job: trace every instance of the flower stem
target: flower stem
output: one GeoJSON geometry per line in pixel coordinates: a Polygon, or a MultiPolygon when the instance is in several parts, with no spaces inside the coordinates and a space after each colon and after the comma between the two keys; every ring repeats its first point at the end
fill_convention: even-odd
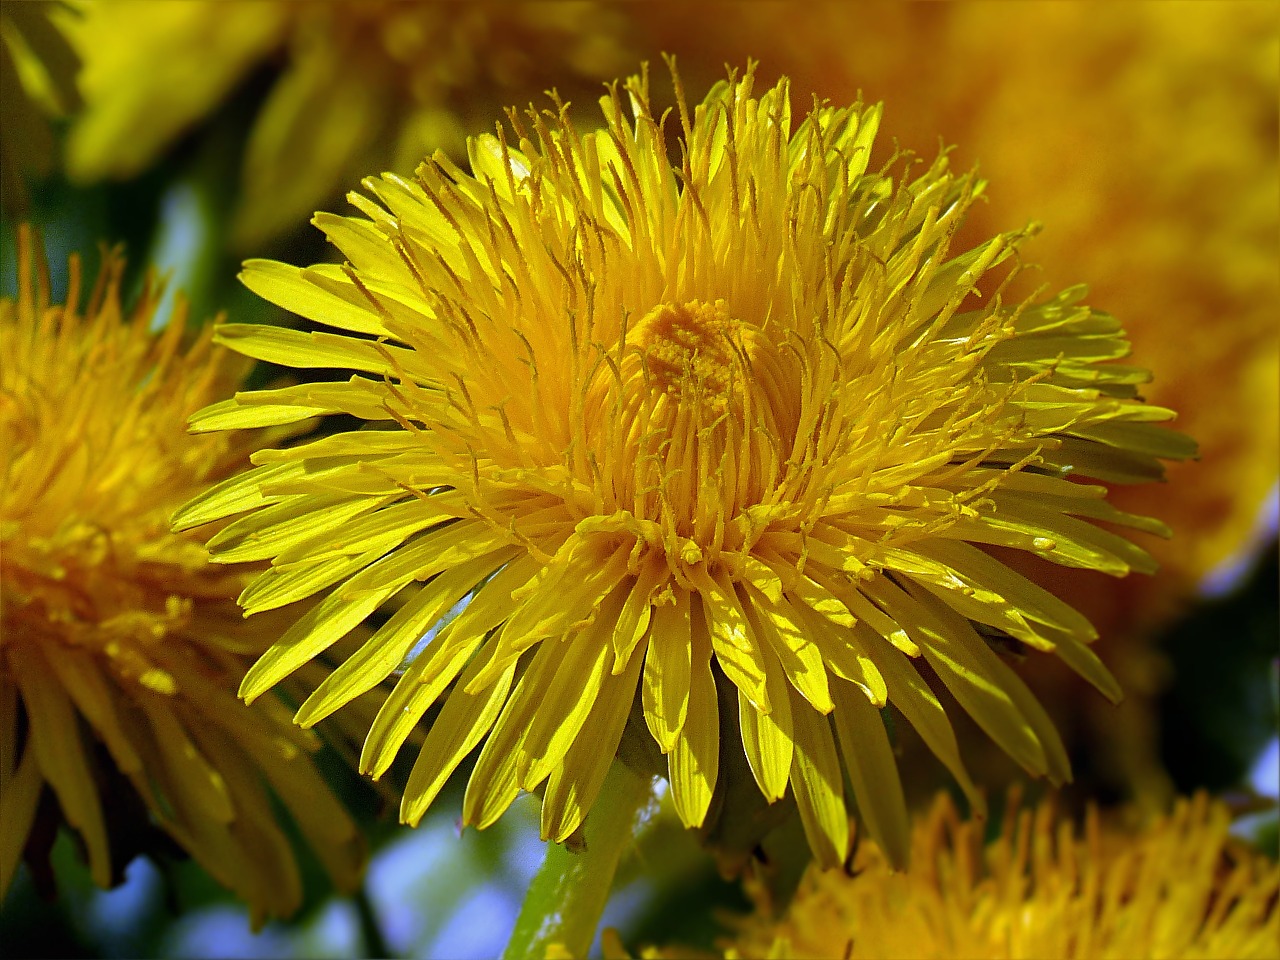
{"type": "Polygon", "coordinates": [[[393,955],[383,936],[377,915],[368,893],[367,885],[362,885],[355,893],[353,899],[358,913],[360,929],[364,942],[366,956],[373,958],[389,958],[393,955]]]}
{"type": "Polygon", "coordinates": [[[564,844],[547,844],[546,859],[531,884],[503,956],[504,960],[542,960],[550,944],[560,944],[572,957],[586,957],[612,887],[614,875],[624,850],[631,843],[637,814],[651,796],[650,783],[621,762],[614,762],[584,824],[585,844],[572,849],[564,844]]]}

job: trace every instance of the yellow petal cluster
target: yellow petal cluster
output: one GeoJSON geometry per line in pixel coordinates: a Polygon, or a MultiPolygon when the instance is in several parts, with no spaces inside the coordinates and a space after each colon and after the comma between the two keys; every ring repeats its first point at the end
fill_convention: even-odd
{"type": "Polygon", "coordinates": [[[960,819],[945,796],[914,825],[911,870],[896,873],[883,852],[871,844],[860,846],[850,872],[809,870],[786,911],[774,920],[762,898],[728,945],[724,957],[814,958],[896,958],[1025,960],[1147,957],[1258,960],[1275,957],[1280,943],[1280,865],[1229,836],[1230,816],[1225,806],[1202,795],[1179,801],[1172,812],[1140,830],[1123,830],[1090,813],[1081,837],[1068,820],[1056,818],[1051,805],[1007,813],[999,837],[983,848],[984,824],[960,819]]]}
{"type": "Polygon", "coordinates": [[[1156,375],[1147,398],[1179,406],[1182,427],[1201,442],[1201,457],[1170,471],[1177,482],[1118,493],[1118,505],[1157,513],[1181,534],[1152,548],[1163,569],[1157,577],[1099,586],[1088,580],[1073,593],[1100,622],[1144,626],[1170,615],[1199,580],[1248,547],[1262,508],[1274,498],[1280,466],[1280,330],[1273,307],[1280,297],[1280,196],[1276,90],[1280,80],[1280,7],[1266,0],[1166,0],[1089,4],[1028,0],[1017,3],[904,4],[892,2],[794,4],[781,0],[736,4],[709,0],[656,20],[661,46],[679,54],[687,70],[693,59],[730,62],[769,51],[764,67],[790,75],[797,94],[844,100],[861,93],[894,106],[894,136],[913,149],[932,152],[941,135],[959,164],[978,163],[993,187],[961,233],[967,243],[1020,223],[1032,212],[1048,227],[1027,250],[1052,285],[1088,278],[1092,301],[1123,319],[1135,351],[1156,375]]]}
{"type": "Polygon", "coordinates": [[[85,60],[85,112],[74,127],[67,150],[70,173],[83,180],[136,176],[175,140],[233,98],[244,83],[269,85],[261,104],[246,98],[237,108],[252,111],[235,218],[236,242],[250,248],[294,227],[372,168],[410,171],[423,156],[439,147],[461,157],[466,133],[488,127],[491,115],[512,98],[533,96],[556,84],[568,95],[597,96],[601,79],[614,76],[631,61],[630,14],[617,5],[576,0],[551,4],[479,0],[457,3],[416,0],[302,3],[285,0],[163,0],[104,0],[88,5],[74,36],[85,60]]]}
{"type": "Polygon", "coordinates": [[[150,282],[131,307],[121,301],[122,258],[107,251],[91,292],[83,299],[81,261],[73,257],[65,303],[52,303],[45,265],[25,230],[18,239],[18,298],[0,300],[0,445],[5,455],[0,527],[0,894],[7,889],[38,819],[55,809],[41,798],[56,799],[58,818],[79,833],[93,879],[106,887],[134,852],[127,840],[158,826],[219,880],[249,902],[256,920],[292,912],[301,901],[301,878],[291,843],[275,812],[281,802],[338,883],[350,887],[363,867],[363,841],[310,760],[318,738],[293,726],[283,702],[272,696],[247,709],[234,695],[246,666],[277,635],[270,623],[243,625],[236,603],[250,572],[210,565],[202,536],[172,534],[168,516],[198,490],[241,467],[248,438],[190,437],[187,416],[236,385],[244,363],[203,337],[186,347],[183,306],[156,331],[160,291],[150,282]]]}
{"type": "Polygon", "coordinates": [[[240,394],[195,416],[197,431],[258,427],[337,413],[367,421],[363,428],[252,455],[257,468],[217,486],[174,518],[182,528],[236,516],[209,544],[216,559],[272,561],[240,600],[250,615],[323,596],[249,671],[241,693],[254,699],[385,606],[391,618],[302,705],[296,720],[310,725],[399,670],[403,672],[365,741],[363,770],[380,776],[429,709],[443,699],[406,788],[401,817],[415,823],[465,756],[480,747],[463,806],[466,823],[490,825],[522,791],[543,790],[542,833],[559,841],[574,831],[592,805],[634,703],[667,762],[675,808],[688,826],[704,823],[716,792],[721,751],[742,750],[765,798],[794,794],[811,844],[823,864],[840,863],[850,846],[843,770],[870,829],[899,860],[906,854],[906,810],[882,711],[892,703],[977,800],[948,718],[924,676],[934,673],[990,736],[1031,773],[1067,780],[1068,760],[1048,716],[989,642],[996,636],[1055,653],[1112,698],[1119,690],[1088,646],[1095,633],[1079,614],[983,551],[991,544],[1118,576],[1153,568],[1147,553],[1099,523],[1161,533],[1162,524],[1113,509],[1097,481],[1140,482],[1161,476],[1160,458],[1187,457],[1194,445],[1158,424],[1173,414],[1138,400],[1142,369],[1115,363],[1129,348],[1117,321],[1084,305],[1078,287],[1044,300],[1012,295],[1020,232],[956,253],[949,243],[983,185],[937,161],[869,166],[880,108],[820,106],[793,116],[786,80],[756,96],[752,69],[688,104],[677,76],[675,109],[654,107],[647,73],[602,96],[603,127],[580,133],[565,107],[510,115],[510,129],[469,141],[469,173],[438,154],[409,180],[386,174],[349,198],[362,215],[314,219],[349,262],[304,268],[251,260],[242,277],[251,290],[321,326],[315,330],[223,325],[218,340],[251,357],[294,367],[354,371],[350,378],[240,394]]]}

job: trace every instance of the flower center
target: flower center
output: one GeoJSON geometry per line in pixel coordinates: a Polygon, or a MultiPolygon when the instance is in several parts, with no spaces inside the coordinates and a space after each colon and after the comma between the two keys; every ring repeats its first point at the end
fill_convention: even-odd
{"type": "Polygon", "coordinates": [[[633,348],[623,362],[623,382],[638,374],[651,389],[659,390],[683,407],[698,414],[705,425],[714,422],[733,406],[740,409],[755,339],[748,325],[731,317],[723,299],[709,303],[694,300],[679,305],[661,304],[650,310],[628,336],[628,346],[633,348]]]}
{"type": "Polygon", "coordinates": [[[724,300],[657,304],[627,329],[624,342],[600,357],[587,384],[583,407],[585,439],[601,479],[601,498],[607,510],[621,509],[642,520],[656,520],[667,535],[694,540],[714,552],[722,543],[728,521],[742,509],[758,501],[777,474],[784,454],[772,448],[779,436],[773,407],[783,401],[778,386],[780,367],[765,336],[755,325],[732,316],[724,300]]]}

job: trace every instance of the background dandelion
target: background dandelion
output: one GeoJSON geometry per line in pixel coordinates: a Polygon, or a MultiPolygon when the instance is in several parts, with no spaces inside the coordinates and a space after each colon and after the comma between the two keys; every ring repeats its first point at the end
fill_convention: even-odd
{"type": "Polygon", "coordinates": [[[19,297],[0,301],[0,430],[8,459],[0,508],[0,580],[4,595],[0,680],[4,830],[0,853],[0,889],[7,891],[22,856],[43,876],[57,823],[66,823],[80,838],[94,883],[106,887],[138,852],[166,847],[152,835],[158,829],[251,904],[256,922],[295,911],[301,900],[301,880],[292,846],[277,820],[274,803],[288,809],[337,882],[350,889],[363,866],[363,840],[310,761],[320,741],[295,730],[278,700],[249,713],[232,696],[244,662],[271,635],[238,630],[235,598],[247,581],[243,572],[211,566],[201,537],[176,536],[168,531],[168,515],[193,489],[240,466],[246,451],[237,443],[192,439],[185,432],[185,418],[206,399],[234,385],[244,366],[212,346],[207,333],[186,350],[182,308],[160,333],[152,330],[158,291],[148,286],[130,311],[121,305],[121,259],[106,251],[96,280],[81,276],[79,259],[71,261],[66,304],[51,303],[44,259],[25,232],[19,237],[19,297]]]}
{"type": "Polygon", "coordinates": [[[1272,956],[1280,939],[1280,866],[1229,837],[1229,810],[1200,796],[1180,801],[1169,815],[1145,825],[1104,823],[1093,809],[1081,831],[1046,804],[1033,811],[1010,806],[997,836],[985,845],[983,825],[961,821],[948,797],[939,798],[913,829],[913,873],[892,873],[875,847],[861,852],[850,873],[808,871],[792,904],[776,919],[766,898],[758,894],[757,911],[725,945],[727,957],[815,958],[828,957],[1075,957],[1137,956],[1262,958],[1272,956]]]}
{"type": "Polygon", "coordinates": [[[295,3],[284,0],[252,0],[229,7],[218,0],[107,0],[89,5],[71,35],[86,60],[83,82],[87,108],[77,120],[68,145],[71,176],[84,181],[135,176],[207,115],[215,113],[247,78],[255,75],[270,87],[262,101],[249,107],[239,199],[234,217],[234,242],[241,251],[295,229],[370,170],[411,170],[423,156],[440,147],[461,159],[465,133],[484,127],[514,97],[556,85],[568,95],[594,95],[601,78],[614,76],[634,60],[635,31],[645,24],[623,5],[576,0],[547,6],[487,1],[451,5],[421,0],[348,3],[295,3]]]}

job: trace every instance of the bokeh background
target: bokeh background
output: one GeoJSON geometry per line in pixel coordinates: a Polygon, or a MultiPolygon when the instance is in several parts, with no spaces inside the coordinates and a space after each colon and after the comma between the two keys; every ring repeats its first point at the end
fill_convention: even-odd
{"type": "MultiPolygon", "coordinates": [[[[658,97],[670,98],[660,55],[673,54],[692,100],[726,72],[757,59],[761,85],[789,75],[797,111],[816,98],[887,104],[876,156],[883,163],[899,148],[931,159],[945,144],[957,168],[977,167],[990,184],[958,244],[1037,221],[1044,228],[1024,249],[1053,289],[1084,281],[1094,306],[1119,316],[1131,335],[1135,361],[1155,372],[1145,396],[1180,412],[1178,426],[1201,443],[1199,460],[1170,467],[1168,483],[1115,493],[1120,507],[1160,517],[1176,531],[1172,540],[1143,542],[1163,564],[1156,576],[1123,580],[1046,565],[1023,570],[1083,609],[1101,631],[1097,651],[1126,687],[1126,702],[1113,708],[1052,658],[1028,658],[1023,671],[1063,733],[1077,774],[1065,802],[1164,809],[1174,796],[1205,787],[1254,812],[1239,829],[1275,852],[1280,613],[1276,536],[1280,439],[1280,7],[1271,2],[1154,0],[1119,2],[808,3],[348,2],[257,0],[86,0],[48,13],[80,62],[40,66],[11,0],[4,0],[0,34],[15,71],[4,74],[5,206],[0,252],[4,295],[14,294],[14,225],[28,219],[43,231],[57,287],[69,251],[95,252],[100,240],[126,244],[136,284],[151,263],[192,299],[194,318],[289,323],[234,280],[246,255],[307,263],[332,257],[307,220],[315,209],[348,210],[342,194],[383,169],[407,176],[430,149],[464,159],[465,135],[490,130],[506,105],[547,104],[543,91],[556,86],[581,124],[593,125],[602,84],[653,63],[658,97]],[[48,117],[48,135],[12,136],[30,117],[48,117]]],[[[3,956],[343,957],[348,956],[486,957],[500,953],[542,852],[530,797],[486,833],[457,830],[460,788],[441,797],[417,831],[395,825],[395,808],[331,754],[321,762],[370,838],[374,857],[361,895],[337,898],[308,860],[306,905],[294,919],[251,933],[245,909],[176,850],[133,861],[119,890],[94,889],[68,835],[57,838],[51,879],[21,872],[0,911],[3,956]]],[[[605,919],[629,942],[711,943],[715,910],[745,909],[746,901],[708,855],[659,808],[636,841],[605,919]]],[[[905,734],[897,745],[912,801],[922,807],[947,780],[925,750],[905,734]]],[[[973,776],[996,796],[1019,772],[961,720],[973,776]]]]}

